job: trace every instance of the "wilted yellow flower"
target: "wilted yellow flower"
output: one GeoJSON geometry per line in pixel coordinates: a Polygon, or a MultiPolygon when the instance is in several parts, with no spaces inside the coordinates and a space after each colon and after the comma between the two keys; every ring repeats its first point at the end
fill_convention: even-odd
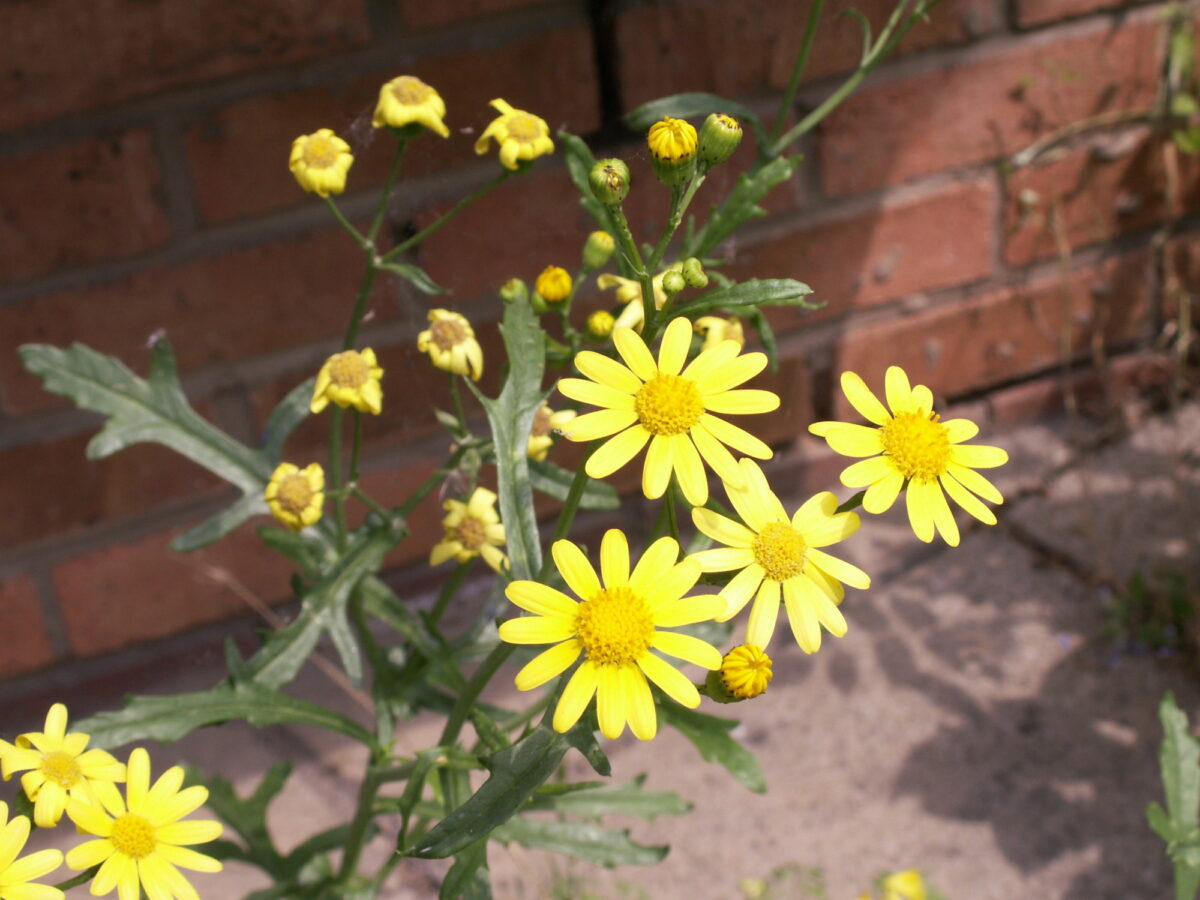
{"type": "Polygon", "coordinates": [[[199,785],[181,789],[186,775],[180,766],[169,767],[152,785],[149,754],[141,747],[130,752],[125,799],[115,787],[101,794],[101,804],[93,805],[71,799],[67,812],[80,831],[98,837],[75,847],[66,854],[67,866],[78,871],[100,865],[90,888],[91,895],[100,896],[117,889],[121,900],[137,900],[140,890],[155,900],[198,898],[198,894],[176,867],[211,873],[223,870],[221,861],[191,849],[188,845],[204,844],[220,836],[224,828],[218,821],[204,820],[179,821],[207,802],[208,789],[199,785]]]}
{"type": "Polygon", "coordinates": [[[312,134],[299,136],[293,142],[289,160],[289,167],[301,187],[306,191],[324,197],[334,194],[340,194],[344,191],[348,172],[354,161],[349,145],[328,128],[322,128],[312,134]]]}
{"type": "Polygon", "coordinates": [[[488,153],[490,139],[495,139],[499,147],[499,158],[502,165],[509,170],[516,170],[520,160],[531,160],[554,151],[554,146],[547,123],[536,115],[514,108],[502,99],[496,98],[489,104],[500,112],[500,116],[491,122],[475,143],[476,154],[488,153]]]}
{"type": "Polygon", "coordinates": [[[705,338],[701,350],[707,350],[725,340],[735,341],[739,346],[745,346],[745,337],[741,320],[734,316],[727,318],[716,316],[703,316],[695,320],[694,329],[705,338]]]}
{"type": "Polygon", "coordinates": [[[349,350],[334,354],[324,364],[318,374],[310,407],[311,413],[318,414],[331,402],[342,408],[352,407],[362,412],[381,413],[382,396],[381,379],[383,371],[378,365],[374,351],[369,347],[361,351],[349,350]]]}
{"type": "Polygon", "coordinates": [[[43,732],[30,732],[17,736],[14,746],[0,739],[0,771],[6,781],[16,772],[27,771],[20,780],[25,793],[34,803],[34,819],[38,827],[49,828],[58,824],[70,797],[96,803],[96,789],[126,780],[125,767],[106,751],[96,748],[86,750],[90,735],[82,733],[67,733],[68,713],[64,704],[54,703],[46,715],[43,732]]]}
{"type": "Polygon", "coordinates": [[[458,313],[443,309],[432,309],[426,314],[432,325],[418,335],[418,350],[428,354],[435,367],[463,376],[469,375],[475,381],[481,377],[483,369],[483,359],[482,350],[467,319],[458,313]]]}
{"type": "Polygon", "coordinates": [[[404,75],[393,79],[382,86],[372,120],[373,128],[388,126],[397,128],[414,123],[421,125],[445,138],[449,136],[449,130],[442,120],[446,113],[445,103],[436,90],[414,76],[404,75]]]}
{"type": "Polygon", "coordinates": [[[652,156],[659,160],[675,162],[694,156],[696,152],[698,138],[696,130],[691,124],[684,120],[670,117],[665,117],[650,127],[647,137],[647,143],[652,156]]]}
{"type": "Polygon", "coordinates": [[[443,519],[444,537],[431,551],[430,565],[438,565],[452,558],[461,563],[480,555],[493,570],[500,572],[508,567],[507,557],[497,548],[506,542],[505,529],[495,508],[498,495],[484,487],[477,487],[467,502],[451,499],[444,501],[443,507],[449,514],[443,519]]]}
{"type": "MultiPolygon", "coordinates": [[[[597,276],[597,286],[602,290],[616,288],[614,296],[617,303],[625,305],[625,309],[616,317],[615,326],[632,328],[640,332],[644,323],[644,313],[641,284],[637,280],[626,278],[610,273],[605,273],[597,276]]],[[[656,309],[662,309],[668,299],[663,287],[665,271],[653,277],[652,284],[656,309]]]]}
{"type": "Polygon", "coordinates": [[[284,462],[274,470],[264,492],[264,497],[273,515],[290,530],[298,531],[317,522],[322,517],[325,480],[322,467],[316,463],[312,463],[302,470],[294,464],[284,462]]]}
{"type": "Polygon", "coordinates": [[[17,858],[27,841],[30,831],[30,822],[26,816],[15,816],[9,821],[7,804],[0,800],[0,897],[4,900],[63,900],[64,894],[59,888],[31,882],[57,869],[62,864],[63,854],[58,849],[46,849],[32,853],[22,858],[17,858]]]}
{"type": "Polygon", "coordinates": [[[527,454],[529,458],[539,461],[545,460],[553,443],[552,433],[559,431],[578,414],[573,410],[566,409],[555,412],[547,405],[543,404],[535,415],[527,447],[527,454]]]}
{"type": "Polygon", "coordinates": [[[557,266],[547,266],[535,281],[535,290],[545,301],[553,303],[561,302],[570,296],[572,287],[572,278],[566,270],[557,266]]]}
{"type": "Polygon", "coordinates": [[[737,646],[723,657],[719,672],[722,685],[729,694],[738,699],[751,699],[765,692],[773,677],[772,661],[762,648],[750,643],[737,646]]]}

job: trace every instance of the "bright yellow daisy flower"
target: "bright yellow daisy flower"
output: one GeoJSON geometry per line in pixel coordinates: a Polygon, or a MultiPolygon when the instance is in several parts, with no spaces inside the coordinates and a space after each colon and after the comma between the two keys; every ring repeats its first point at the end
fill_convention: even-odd
{"type": "Polygon", "coordinates": [[[557,389],[567,397],[603,408],[576,418],[562,430],[573,441],[588,441],[615,435],[591,455],[585,466],[588,475],[599,480],[621,468],[649,443],[642,479],[644,495],[653,500],[663,495],[674,472],[689,504],[701,507],[709,497],[704,461],[724,480],[740,483],[741,473],[726,444],[740,453],[769,460],[774,453],[764,442],[713,414],[749,414],[770,412],[779,406],[779,396],[766,390],[732,389],[761,372],[768,362],[764,353],[739,354],[739,345],[730,340],[700,354],[684,368],[692,337],[692,322],[680,316],[669,323],[662,337],[657,363],[640,336],[630,328],[614,329],[613,341],[625,365],[593,351],[581,351],[574,364],[589,379],[561,378],[557,389]]]}
{"type": "Polygon", "coordinates": [[[743,457],[739,464],[742,471],[742,488],[725,483],[730,502],[745,524],[700,507],[691,513],[696,528],[725,547],[700,552],[689,556],[706,572],[740,570],[720,593],[728,603],[718,622],[732,618],[755,596],[746,632],[746,643],[766,649],[773,635],[782,598],[796,643],[807,653],[815,653],[821,645],[821,626],[838,638],[844,635],[848,627],[838,607],[844,596],[843,583],[862,589],[869,587],[870,579],[862,570],[819,549],[844,540],[859,530],[860,520],[855,512],[837,513],[837,497],[827,491],[810,498],[790,518],[757,464],[743,457]]]}
{"type": "Polygon", "coordinates": [[[720,667],[721,653],[709,644],[688,634],[657,630],[711,620],[724,606],[717,594],[683,598],[700,577],[700,567],[686,560],[678,562],[679,544],[667,536],[651,545],[631,572],[628,541],[619,529],[606,531],[599,552],[604,585],[580,548],[566,539],[555,542],[550,549],[559,572],[581,603],[553,588],[534,581],[515,581],[507,586],[506,595],[511,602],[534,615],[505,621],[499,628],[500,639],[513,644],[556,644],[527,663],[515,676],[517,689],[530,691],[565,672],[582,655],[584,660],[565,685],[552,720],[555,731],[567,732],[581,717],[595,694],[600,731],[610,740],[621,736],[627,722],[634,735],[644,741],[654,737],[657,727],[655,706],[647,678],[685,707],[696,708],[701,700],[694,684],[672,665],[651,651],[657,650],[711,670],[720,667]]]}
{"type": "Polygon", "coordinates": [[[275,469],[264,491],[264,497],[273,515],[290,530],[298,531],[319,521],[323,512],[325,479],[322,467],[314,462],[302,470],[294,464],[284,462],[275,469]]]}
{"type": "Polygon", "coordinates": [[[219,872],[223,867],[220,861],[191,849],[187,845],[204,844],[219,837],[223,829],[219,822],[207,820],[179,821],[205,803],[209,791],[201,785],[181,789],[185,776],[182,767],[172,766],[150,786],[150,758],[143,748],[135,748],[129,756],[125,799],[116,788],[100,793],[101,805],[93,805],[72,799],[66,811],[80,831],[99,837],[74,847],[66,855],[67,866],[80,871],[100,864],[89,891],[99,897],[117,889],[121,900],[138,900],[140,887],[153,900],[199,900],[197,892],[176,866],[203,872],[219,872]]]}
{"type": "Polygon", "coordinates": [[[496,510],[497,494],[483,487],[477,487],[466,503],[453,499],[444,500],[443,508],[449,513],[443,520],[444,538],[431,549],[430,565],[438,565],[452,558],[461,563],[480,555],[496,573],[508,568],[508,558],[497,548],[506,542],[505,529],[496,510]]]}
{"type": "Polygon", "coordinates": [[[475,152],[481,155],[488,152],[490,139],[495,139],[499,147],[499,160],[504,167],[510,170],[516,170],[520,160],[531,160],[554,151],[554,146],[547,123],[541,118],[523,110],[516,109],[502,99],[496,98],[489,104],[502,114],[491,122],[475,143],[475,152]]]}
{"type": "Polygon", "coordinates": [[[67,733],[68,713],[65,705],[55,702],[48,711],[42,732],[30,732],[18,736],[14,745],[0,740],[0,772],[7,781],[15,772],[26,771],[20,780],[25,793],[34,804],[34,820],[38,827],[47,828],[57,825],[70,798],[94,802],[96,787],[126,780],[125,766],[106,751],[96,748],[86,750],[90,735],[82,733],[67,733]]]}
{"type": "Polygon", "coordinates": [[[301,135],[294,140],[289,159],[289,167],[301,187],[306,191],[324,197],[334,194],[340,194],[344,191],[348,172],[354,161],[349,145],[328,128],[323,128],[309,135],[301,135]]]}
{"type": "Polygon", "coordinates": [[[32,853],[22,858],[17,858],[27,841],[31,828],[29,819],[25,816],[15,816],[9,821],[7,804],[0,800],[0,900],[63,900],[64,892],[55,886],[30,883],[56,869],[62,864],[63,854],[58,849],[46,849],[32,853]]]}
{"type": "Polygon", "coordinates": [[[890,413],[855,372],[842,373],[841,387],[852,406],[875,427],[830,421],[811,424],[809,431],[824,438],[833,451],[850,457],[869,457],[844,469],[839,479],[849,488],[866,488],[862,507],[873,515],[888,510],[905,487],[908,518],[918,539],[931,543],[936,530],[951,547],[959,544],[959,529],[946,499],[946,494],[970,514],[986,524],[996,524],[996,516],[976,495],[998,505],[1004,501],[998,489],[974,469],[998,467],[1008,461],[1008,453],[999,447],[962,444],[978,433],[978,426],[964,418],[941,421],[933,409],[933,393],[924,385],[911,386],[906,373],[899,366],[890,366],[885,375],[885,392],[890,413]]]}
{"type": "Polygon", "coordinates": [[[315,414],[321,413],[331,401],[341,408],[351,407],[360,411],[379,415],[382,405],[382,395],[381,380],[384,370],[378,365],[374,349],[366,348],[361,351],[348,350],[333,355],[324,363],[318,374],[309,411],[315,414]]]}
{"type": "Polygon", "coordinates": [[[535,415],[527,447],[527,456],[531,459],[538,461],[545,460],[553,443],[552,433],[558,432],[578,414],[573,410],[567,409],[554,411],[547,405],[543,404],[535,415]]]}
{"type": "MultiPolygon", "coordinates": [[[[640,332],[644,323],[644,310],[641,286],[638,281],[608,273],[597,276],[597,286],[602,290],[616,288],[614,296],[617,303],[626,305],[616,318],[614,327],[630,327],[640,332]]],[[[652,284],[656,309],[662,309],[668,297],[662,287],[665,271],[653,277],[652,284]]]]}
{"type": "Polygon", "coordinates": [[[483,354],[469,321],[460,314],[444,309],[431,309],[427,315],[431,327],[419,333],[417,342],[419,351],[428,354],[434,366],[440,369],[464,376],[468,375],[476,381],[481,377],[483,369],[483,354]]]}
{"type": "Polygon", "coordinates": [[[421,125],[445,138],[449,136],[449,130],[443,121],[446,111],[445,103],[436,90],[415,76],[403,75],[389,81],[382,86],[372,120],[373,127],[378,128],[387,126],[399,128],[414,123],[421,125]]]}

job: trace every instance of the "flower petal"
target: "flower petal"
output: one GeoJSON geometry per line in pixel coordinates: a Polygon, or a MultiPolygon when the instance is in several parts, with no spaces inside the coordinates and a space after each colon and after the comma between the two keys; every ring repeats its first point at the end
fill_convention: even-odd
{"type": "Polygon", "coordinates": [[[819,568],[828,575],[852,587],[864,590],[870,588],[870,577],[858,567],[818,549],[810,547],[807,554],[807,561],[819,568]]]}
{"type": "Polygon", "coordinates": [[[743,547],[723,547],[698,552],[688,557],[699,565],[703,572],[719,572],[739,570],[755,562],[756,557],[751,549],[743,547]]]}
{"type": "Polygon", "coordinates": [[[580,548],[569,540],[559,540],[552,545],[551,551],[556,567],[572,591],[582,599],[587,600],[599,593],[601,589],[600,581],[594,569],[580,548]]]}
{"type": "Polygon", "coordinates": [[[114,845],[106,838],[100,838],[77,845],[67,852],[65,859],[68,868],[76,870],[83,870],[99,864],[112,855],[115,851],[114,845]]]}
{"type": "Polygon", "coordinates": [[[544,684],[559,676],[577,660],[582,651],[582,644],[576,639],[561,642],[537,655],[518,671],[514,679],[516,687],[523,691],[531,690],[544,684]]]}
{"type": "Polygon", "coordinates": [[[765,577],[765,571],[759,564],[753,563],[735,575],[721,592],[726,601],[726,608],[724,613],[717,617],[718,622],[728,621],[740,611],[755,593],[765,577]]]}
{"type": "Polygon", "coordinates": [[[708,669],[718,669],[721,663],[721,654],[716,648],[704,641],[691,635],[667,631],[656,631],[650,646],[667,654],[708,669]]]}
{"type": "Polygon", "coordinates": [[[947,468],[947,473],[958,481],[969,490],[986,500],[995,504],[1003,504],[1003,497],[999,490],[985,477],[971,469],[951,461],[947,468]]]}
{"type": "Polygon", "coordinates": [[[642,480],[643,494],[650,499],[656,499],[663,496],[669,484],[673,468],[672,440],[666,435],[655,434],[650,442],[645,459],[642,480]]]}
{"type": "Polygon", "coordinates": [[[563,734],[576,724],[596,693],[599,677],[599,667],[589,661],[585,661],[570,678],[564,688],[554,713],[552,725],[555,731],[563,734]]]}
{"type": "Polygon", "coordinates": [[[708,480],[700,455],[688,434],[681,434],[672,437],[672,453],[675,474],[685,498],[693,507],[700,507],[707,502],[709,494],[708,480]]]}
{"type": "Polygon", "coordinates": [[[890,478],[897,471],[890,459],[883,456],[873,456],[866,459],[862,459],[846,467],[840,474],[840,480],[843,485],[853,488],[865,487],[890,478]]]}
{"type": "Polygon", "coordinates": [[[642,339],[633,329],[619,327],[614,330],[612,336],[616,349],[631,371],[643,381],[649,381],[658,374],[658,369],[648,347],[642,339]]]}
{"type": "Polygon", "coordinates": [[[629,546],[625,534],[618,529],[608,529],[603,536],[600,551],[601,571],[605,588],[610,589],[624,586],[629,582],[630,566],[629,546]]]}
{"type": "Polygon", "coordinates": [[[174,822],[158,827],[156,836],[159,840],[168,844],[181,845],[191,845],[207,843],[219,837],[223,831],[223,827],[220,822],[211,820],[187,820],[174,822]]]}
{"type": "Polygon", "coordinates": [[[574,619],[578,604],[569,597],[556,589],[533,581],[524,580],[511,582],[505,589],[505,596],[515,605],[527,611],[538,615],[568,619],[574,619]]]}
{"type": "Polygon", "coordinates": [[[627,700],[621,666],[604,665],[598,667],[597,706],[597,719],[601,733],[609,740],[619,738],[624,729],[626,720],[627,700]]]}
{"type": "Polygon", "coordinates": [[[970,439],[978,434],[980,428],[975,423],[968,419],[962,418],[943,420],[941,423],[946,430],[946,434],[950,443],[959,443],[970,439]]]}
{"type": "Polygon", "coordinates": [[[4,875],[6,869],[17,857],[23,848],[28,838],[31,828],[29,819],[24,816],[15,816],[0,829],[0,876],[4,875]]]}
{"type": "Polygon", "coordinates": [[[508,643],[517,644],[536,644],[555,643],[574,637],[576,632],[574,623],[558,618],[548,618],[537,616],[530,616],[508,620],[500,624],[498,631],[500,639],[508,643]]]}
{"type": "Polygon", "coordinates": [[[741,355],[729,361],[714,367],[701,378],[697,378],[696,385],[702,396],[707,396],[727,391],[747,381],[761,373],[766,366],[768,361],[765,354],[756,352],[741,355]]]}
{"type": "Polygon", "coordinates": [[[557,389],[562,395],[580,402],[603,408],[626,410],[634,410],[634,395],[616,390],[608,386],[584,379],[563,378],[558,381],[557,389]]]}
{"type": "Polygon", "coordinates": [[[1009,458],[1006,451],[998,447],[983,445],[956,445],[951,448],[951,461],[959,465],[971,468],[993,468],[1007,463],[1009,458]]]}
{"type": "Polygon", "coordinates": [[[749,616],[745,642],[763,648],[768,646],[773,636],[779,611],[781,590],[779,582],[769,579],[764,579],[760,586],[749,616]]]}
{"type": "MultiPolygon", "coordinates": [[[[648,596],[656,592],[656,585],[664,573],[676,566],[679,555],[679,546],[676,540],[667,535],[658,539],[647,548],[637,563],[629,579],[631,589],[644,596],[648,596]]],[[[688,585],[679,593],[668,599],[676,599],[692,586],[688,585]]],[[[698,579],[701,573],[697,572],[692,584],[698,579]]]]}
{"type": "Polygon", "coordinates": [[[689,431],[689,435],[702,458],[723,482],[739,485],[742,481],[736,459],[709,431],[701,427],[694,427],[689,431]]]}
{"type": "MultiPolygon", "coordinates": [[[[928,483],[915,480],[911,480],[906,493],[906,503],[909,520],[914,532],[918,539],[926,543],[932,542],[934,535],[934,528],[935,507],[928,483]]],[[[936,490],[940,495],[940,487],[936,490]]]]}
{"type": "Polygon", "coordinates": [[[772,391],[753,389],[736,389],[703,396],[703,405],[710,412],[725,414],[758,414],[772,412],[780,407],[780,397],[772,391]]]}
{"type": "Polygon", "coordinates": [[[628,368],[615,360],[596,352],[585,350],[576,355],[575,364],[581,373],[598,383],[626,394],[633,395],[642,387],[643,382],[628,368]]]}
{"type": "Polygon", "coordinates": [[[620,669],[627,706],[626,711],[630,728],[634,735],[640,740],[650,740],[655,737],[657,730],[657,723],[655,703],[643,671],[638,666],[625,666],[620,669]]]}
{"type": "MultiPolygon", "coordinates": [[[[814,653],[819,650],[821,643],[821,627],[809,595],[802,594],[805,579],[790,579],[785,596],[785,602],[790,627],[798,644],[805,653],[814,653]]],[[[820,593],[813,587],[809,582],[811,592],[820,593]]]]}
{"type": "Polygon", "coordinates": [[[185,847],[181,847],[160,843],[157,848],[157,854],[177,866],[201,872],[218,872],[223,869],[223,865],[219,860],[185,847]]]}
{"type": "Polygon", "coordinates": [[[715,438],[740,453],[758,459],[770,459],[773,455],[771,448],[761,440],[737,426],[711,415],[704,414],[693,428],[704,428],[715,438]]]}
{"type": "MultiPolygon", "coordinates": [[[[585,465],[585,471],[592,478],[603,479],[624,466],[638,453],[650,438],[650,432],[640,425],[635,424],[613,437],[600,447],[590,456],[585,465]]],[[[572,422],[570,427],[574,427],[579,420],[590,416],[582,416],[572,422]]]]}
{"type": "Polygon", "coordinates": [[[854,409],[861,414],[864,418],[878,426],[883,426],[891,420],[891,416],[875,395],[866,385],[863,379],[854,372],[848,371],[842,373],[840,381],[843,392],[854,409]]]}
{"type": "Polygon", "coordinates": [[[658,355],[658,369],[662,374],[677,375],[681,372],[690,348],[693,331],[691,321],[685,317],[681,316],[672,320],[663,332],[658,355]]]}
{"type": "MultiPolygon", "coordinates": [[[[693,508],[692,519],[696,528],[708,537],[729,547],[746,549],[751,548],[756,538],[756,534],[741,523],[705,508],[693,508]]],[[[718,569],[707,569],[703,571],[722,571],[718,569]]]]}
{"type": "Polygon", "coordinates": [[[675,701],[688,708],[694,708],[700,705],[700,697],[694,684],[676,668],[666,661],[652,653],[645,653],[638,661],[638,665],[649,679],[675,701]]]}
{"type": "Polygon", "coordinates": [[[957,504],[978,520],[989,525],[995,525],[997,521],[994,512],[975,496],[967,490],[956,480],[948,474],[944,474],[939,479],[944,489],[957,504]]]}
{"type": "Polygon", "coordinates": [[[700,622],[713,620],[726,609],[726,600],[718,594],[706,594],[681,599],[656,607],[654,614],[654,622],[657,627],[667,628],[693,624],[700,622]]]}
{"type": "MultiPolygon", "coordinates": [[[[718,343],[700,353],[683,371],[680,375],[693,381],[701,394],[715,390],[711,383],[718,383],[722,376],[718,374],[726,364],[738,356],[741,348],[736,341],[727,340],[718,343]],[[714,378],[719,380],[714,382],[714,378]]],[[[741,382],[734,382],[731,386],[741,382]]]]}
{"type": "Polygon", "coordinates": [[[885,374],[885,391],[887,403],[894,415],[904,412],[912,411],[914,407],[912,400],[912,391],[908,377],[901,367],[893,365],[888,368],[885,374]]]}
{"type": "Polygon", "coordinates": [[[594,440],[621,432],[637,422],[637,415],[633,410],[613,409],[607,409],[579,415],[561,428],[563,436],[572,441],[581,442],[594,440]]]}
{"type": "Polygon", "coordinates": [[[840,455],[854,457],[867,457],[874,456],[882,452],[882,445],[880,437],[880,429],[868,426],[834,422],[824,422],[811,425],[809,431],[824,438],[831,449],[840,455]]]}
{"type": "Polygon", "coordinates": [[[868,513],[879,514],[891,508],[904,485],[905,478],[899,471],[893,471],[886,477],[876,482],[868,487],[863,498],[863,507],[868,513]]]}

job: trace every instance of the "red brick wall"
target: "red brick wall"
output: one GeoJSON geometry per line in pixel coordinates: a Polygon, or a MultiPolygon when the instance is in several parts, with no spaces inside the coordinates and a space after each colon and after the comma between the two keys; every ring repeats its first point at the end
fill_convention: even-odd
{"type": "MultiPolygon", "coordinates": [[[[474,157],[471,138],[492,118],[486,101],[498,95],[631,160],[636,175],[631,213],[645,225],[663,220],[665,196],[651,181],[638,138],[620,131],[621,113],[670,91],[713,90],[772,114],[802,32],[808,4],[750,0],[615,2],[573,0],[266,0],[248,5],[215,0],[0,0],[4,28],[0,112],[0,611],[11,632],[0,648],[0,678],[170,635],[242,612],[241,589],[270,602],[286,595],[286,568],[257,547],[250,527],[190,558],[167,553],[168,538],[230,498],[215,478],[157,447],[139,447],[98,463],[83,458],[96,421],[42,390],[16,361],[20,343],[84,341],[145,371],[148,336],[162,329],[173,339],[188,390],[201,412],[251,442],[272,404],[316,367],[337,341],[359,276],[358,251],[330,223],[322,205],[296,187],[284,164],[293,136],[330,126],[350,140],[357,154],[344,209],[367,216],[389,160],[389,142],[368,127],[378,85],[395,74],[414,73],[437,87],[448,103],[452,140],[425,137],[410,150],[390,226],[397,235],[421,226],[495,171],[496,161],[474,157]]],[[[1002,178],[996,162],[1056,127],[1094,113],[1136,109],[1152,99],[1161,60],[1160,4],[1123,5],[1103,0],[948,0],[809,142],[801,172],[727,251],[736,274],[800,278],[828,305],[817,314],[772,313],[785,359],[773,382],[786,406],[765,428],[774,442],[786,445],[813,411],[840,408],[830,390],[839,367],[853,367],[875,383],[893,360],[952,401],[1003,389],[1023,411],[1039,410],[1061,368],[1064,335],[1082,358],[1098,331],[1117,352],[1144,344],[1163,312],[1155,299],[1150,237],[1168,211],[1160,198],[1165,171],[1156,144],[1135,128],[1071,146],[1047,167],[1002,178]]],[[[420,261],[477,323],[495,360],[496,286],[515,274],[530,280],[550,262],[570,265],[590,224],[577,205],[559,158],[496,192],[420,248],[420,261]]],[[[385,413],[368,428],[366,480],[383,500],[399,501],[443,450],[430,404],[449,405],[445,382],[413,349],[428,301],[396,281],[377,285],[365,334],[387,368],[385,413]]],[[[857,58],[857,26],[832,1],[800,100],[810,105],[836,86],[857,58]]],[[[438,507],[430,500],[391,563],[399,568],[422,560],[437,529],[438,507]]],[[[287,455],[303,463],[319,451],[324,431],[310,424],[295,435],[287,455]]],[[[718,173],[697,202],[714,203],[729,178],[718,173]]],[[[1195,208],[1195,170],[1185,166],[1183,202],[1195,208]]],[[[878,26],[890,2],[857,3],[878,26]]],[[[1174,245],[1187,260],[1193,242],[1184,235],[1174,245]]]]}

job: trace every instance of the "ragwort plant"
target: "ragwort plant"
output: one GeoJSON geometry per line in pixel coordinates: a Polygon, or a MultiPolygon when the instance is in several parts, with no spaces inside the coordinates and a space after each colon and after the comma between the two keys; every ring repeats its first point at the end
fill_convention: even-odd
{"type": "Polygon", "coordinates": [[[773,130],[747,108],[708,94],[686,94],[655,101],[630,114],[669,198],[666,228],[643,244],[622,211],[631,178],[622,160],[596,160],[582,140],[501,99],[474,149],[498,154],[498,174],[423,230],[384,250],[378,240],[407,146],[415,140],[452,139],[437,89],[408,74],[383,84],[371,124],[394,138],[395,159],[366,232],[349,223],[337,204],[355,162],[351,146],[327,128],[296,138],[288,163],[300,187],[320,197],[363,254],[363,273],[339,350],[274,409],[260,447],[245,446],[198,416],[181,389],[170,344],[158,338],[148,379],[88,347],[24,346],[20,356],[46,387],[107,418],[87,451],[96,459],[143,440],[164,444],[220,476],[242,492],[236,503],[173,540],[175,551],[192,551],[269,512],[281,527],[259,527],[262,542],[294,563],[299,614],[267,635],[248,659],[229,641],[226,678],[208,690],[166,697],[139,697],[69,728],[65,705],[50,708],[43,729],[0,743],[2,775],[23,774],[12,817],[0,803],[0,898],[47,900],[78,884],[126,900],[198,897],[181,868],[210,873],[232,858],[260,868],[271,881],[254,899],[375,897],[390,873],[409,858],[453,858],[440,896],[489,897],[488,844],[493,840],[559,850],[605,865],[656,862],[668,848],[638,845],[624,831],[595,824],[604,813],[683,814],[680,797],[630,784],[556,782],[565,753],[574,747],[600,776],[611,773],[600,737],[651,740],[661,726],[673,727],[752,791],[766,789],[754,758],[730,735],[733,721],[696,710],[704,696],[724,704],[760,696],[772,680],[770,649],[781,607],[799,647],[808,654],[849,628],[840,607],[847,587],[867,589],[869,575],[829,551],[859,530],[858,507],[881,513],[903,496],[917,538],[957,544],[960,535],[947,498],[987,524],[1002,496],[977,470],[1005,462],[1004,450],[966,443],[978,430],[969,420],[939,420],[930,391],[891,366],[883,379],[884,404],[854,372],[841,377],[847,399],[868,424],[821,422],[811,426],[836,452],[859,459],[841,474],[845,486],[866,489],[846,502],[825,491],[788,512],[758,465],[774,451],[753,433],[755,417],[779,407],[777,395],[751,385],[776,355],[764,307],[809,307],[810,287],[786,277],[736,281],[720,272],[719,247],[801,162],[789,149],[850,93],[935,2],[901,0],[880,34],[867,36],[861,66],[825,102],[784,131],[822,9],[816,2],[773,130]],[[386,272],[432,297],[444,291],[405,255],[477,199],[560,149],[594,223],[577,266],[549,265],[530,286],[516,277],[502,287],[504,361],[486,360],[469,320],[448,308],[432,307],[416,345],[449,379],[455,410],[438,414],[453,448],[447,461],[398,506],[381,504],[359,482],[363,416],[379,414],[390,392],[388,351],[362,345],[359,336],[371,287],[386,272]],[[122,762],[108,750],[143,740],[169,741],[238,718],[258,727],[295,722],[336,732],[370,751],[352,818],[283,854],[268,835],[265,810],[290,773],[288,762],[274,765],[246,799],[217,774],[195,785],[178,765],[151,781],[150,757],[138,747],[122,762]],[[431,610],[421,611],[377,577],[417,506],[438,490],[450,492],[431,565],[452,565],[431,610]],[[569,539],[577,510],[616,507],[620,499],[604,478],[632,464],[660,513],[648,546],[637,548],[616,528],[591,549],[569,539]],[[370,690],[373,718],[367,725],[285,690],[323,640],[335,649],[345,678],[370,690]],[[489,604],[461,634],[446,633],[443,617],[480,558],[511,605],[496,628],[489,604]],[[683,221],[711,169],[728,161],[743,137],[750,130],[758,157],[707,214],[683,221]],[[321,461],[287,457],[287,436],[308,415],[328,420],[328,457],[321,461]],[[86,837],[64,855],[50,849],[19,858],[32,823],[46,829],[69,821],[86,837]],[[420,712],[445,719],[437,744],[415,753],[397,749],[397,727],[420,712]],[[533,695],[522,709],[480,702],[481,691],[498,676],[533,695]],[[557,435],[586,445],[586,461],[572,472],[547,460],[557,435]],[[579,321],[572,304],[593,279],[616,303],[579,321]],[[562,503],[546,553],[534,513],[535,492],[562,503]],[[373,838],[395,847],[373,871],[363,870],[363,848],[373,838]],[[489,430],[477,434],[461,403],[464,389],[481,403],[489,430]],[[499,394],[488,397],[475,385],[487,365],[501,371],[499,394]],[[79,874],[55,887],[40,882],[63,862],[79,874]],[[731,509],[709,494],[709,474],[718,476],[731,509]],[[755,328],[765,351],[745,350],[745,326],[755,328]],[[204,803],[223,822],[188,817],[204,803]],[[365,507],[363,524],[348,527],[350,506],[365,507]],[[702,574],[720,590],[696,593],[702,574]],[[681,662],[708,673],[697,683],[681,662]],[[731,622],[749,605],[744,631],[731,622]]]}

